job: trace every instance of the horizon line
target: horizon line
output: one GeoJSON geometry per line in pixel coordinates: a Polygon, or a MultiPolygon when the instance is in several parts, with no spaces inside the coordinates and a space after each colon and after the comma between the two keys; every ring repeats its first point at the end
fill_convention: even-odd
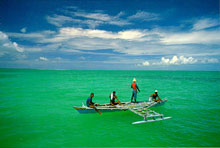
{"type": "Polygon", "coordinates": [[[158,70],[156,69],[147,69],[145,70],[141,69],[143,70],[139,69],[141,70],[135,69],[120,69],[122,70],[116,69],[61,69],[45,68],[4,68],[0,67],[0,69],[14,69],[23,70],[21,69],[26,70],[41,70],[56,71],[66,71],[70,70],[83,71],[93,71],[91,70],[96,71],[193,71],[197,72],[201,71],[208,72],[220,72],[220,70],[179,70],[177,69],[178,70],[173,70],[169,69],[171,70],[163,69],[158,70]]]}

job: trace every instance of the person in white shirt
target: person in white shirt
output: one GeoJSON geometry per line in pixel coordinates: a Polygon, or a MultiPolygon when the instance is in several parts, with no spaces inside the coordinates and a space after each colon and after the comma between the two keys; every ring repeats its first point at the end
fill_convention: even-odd
{"type": "Polygon", "coordinates": [[[115,96],[116,92],[114,91],[110,94],[109,98],[110,96],[110,104],[113,105],[117,105],[117,104],[121,105],[121,103],[116,95],[115,96]],[[117,101],[114,100],[117,99],[117,101]]]}

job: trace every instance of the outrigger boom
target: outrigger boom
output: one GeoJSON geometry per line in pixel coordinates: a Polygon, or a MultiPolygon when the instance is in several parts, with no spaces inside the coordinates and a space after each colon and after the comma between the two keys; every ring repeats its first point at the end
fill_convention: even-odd
{"type": "Polygon", "coordinates": [[[164,115],[162,114],[160,114],[154,111],[149,109],[142,108],[138,107],[140,108],[133,108],[129,109],[130,111],[144,118],[144,120],[142,121],[138,121],[131,123],[133,124],[137,124],[149,122],[159,121],[162,120],[169,119],[172,117],[164,117],[164,115]]]}
{"type": "MultiPolygon", "coordinates": [[[[131,123],[133,124],[137,124],[149,122],[159,121],[169,119],[172,117],[164,117],[164,115],[156,112],[152,110],[148,109],[151,107],[160,106],[158,105],[163,105],[167,100],[168,99],[163,99],[163,101],[158,102],[150,101],[146,101],[140,102],[136,104],[135,103],[127,102],[121,103],[125,106],[121,106],[119,105],[113,106],[109,104],[105,104],[96,106],[97,109],[101,112],[105,112],[124,111],[128,110],[144,118],[144,120],[142,121],[138,121],[131,123]]],[[[73,106],[73,108],[74,108],[80,113],[94,113],[96,112],[93,108],[87,107],[83,105],[81,106],[83,107],[79,107],[73,106]]]]}

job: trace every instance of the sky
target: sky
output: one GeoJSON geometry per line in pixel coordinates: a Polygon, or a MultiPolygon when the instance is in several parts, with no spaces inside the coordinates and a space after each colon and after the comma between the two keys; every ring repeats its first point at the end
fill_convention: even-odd
{"type": "Polygon", "coordinates": [[[123,0],[0,0],[0,68],[63,69],[96,70],[197,70],[220,71],[220,8],[219,0],[131,0],[127,1],[123,0]]]}

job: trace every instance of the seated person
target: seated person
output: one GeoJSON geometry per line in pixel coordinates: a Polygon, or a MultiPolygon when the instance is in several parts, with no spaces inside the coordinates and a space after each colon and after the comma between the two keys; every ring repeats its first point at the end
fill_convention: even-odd
{"type": "Polygon", "coordinates": [[[113,106],[118,104],[121,105],[121,103],[115,94],[117,93],[114,91],[110,94],[109,98],[110,96],[110,104],[113,105],[113,106]],[[117,101],[114,100],[117,99],[117,101]]]}
{"type": "Polygon", "coordinates": [[[91,92],[90,97],[89,96],[86,103],[88,108],[89,107],[95,109],[101,116],[102,113],[94,106],[99,104],[92,102],[92,98],[94,97],[94,93],[92,93],[91,92]]]}
{"type": "Polygon", "coordinates": [[[94,106],[95,103],[92,102],[92,98],[94,97],[94,93],[92,93],[91,92],[90,97],[89,96],[86,103],[88,108],[89,107],[94,106]]]}
{"type": "MultiPolygon", "coordinates": [[[[157,102],[162,101],[164,101],[158,96],[158,92],[159,91],[155,90],[155,93],[149,96],[153,98],[153,101],[157,102]],[[158,98],[158,99],[157,100],[157,98],[158,98]]],[[[150,100],[150,99],[149,98],[149,100],[150,100]]]]}

